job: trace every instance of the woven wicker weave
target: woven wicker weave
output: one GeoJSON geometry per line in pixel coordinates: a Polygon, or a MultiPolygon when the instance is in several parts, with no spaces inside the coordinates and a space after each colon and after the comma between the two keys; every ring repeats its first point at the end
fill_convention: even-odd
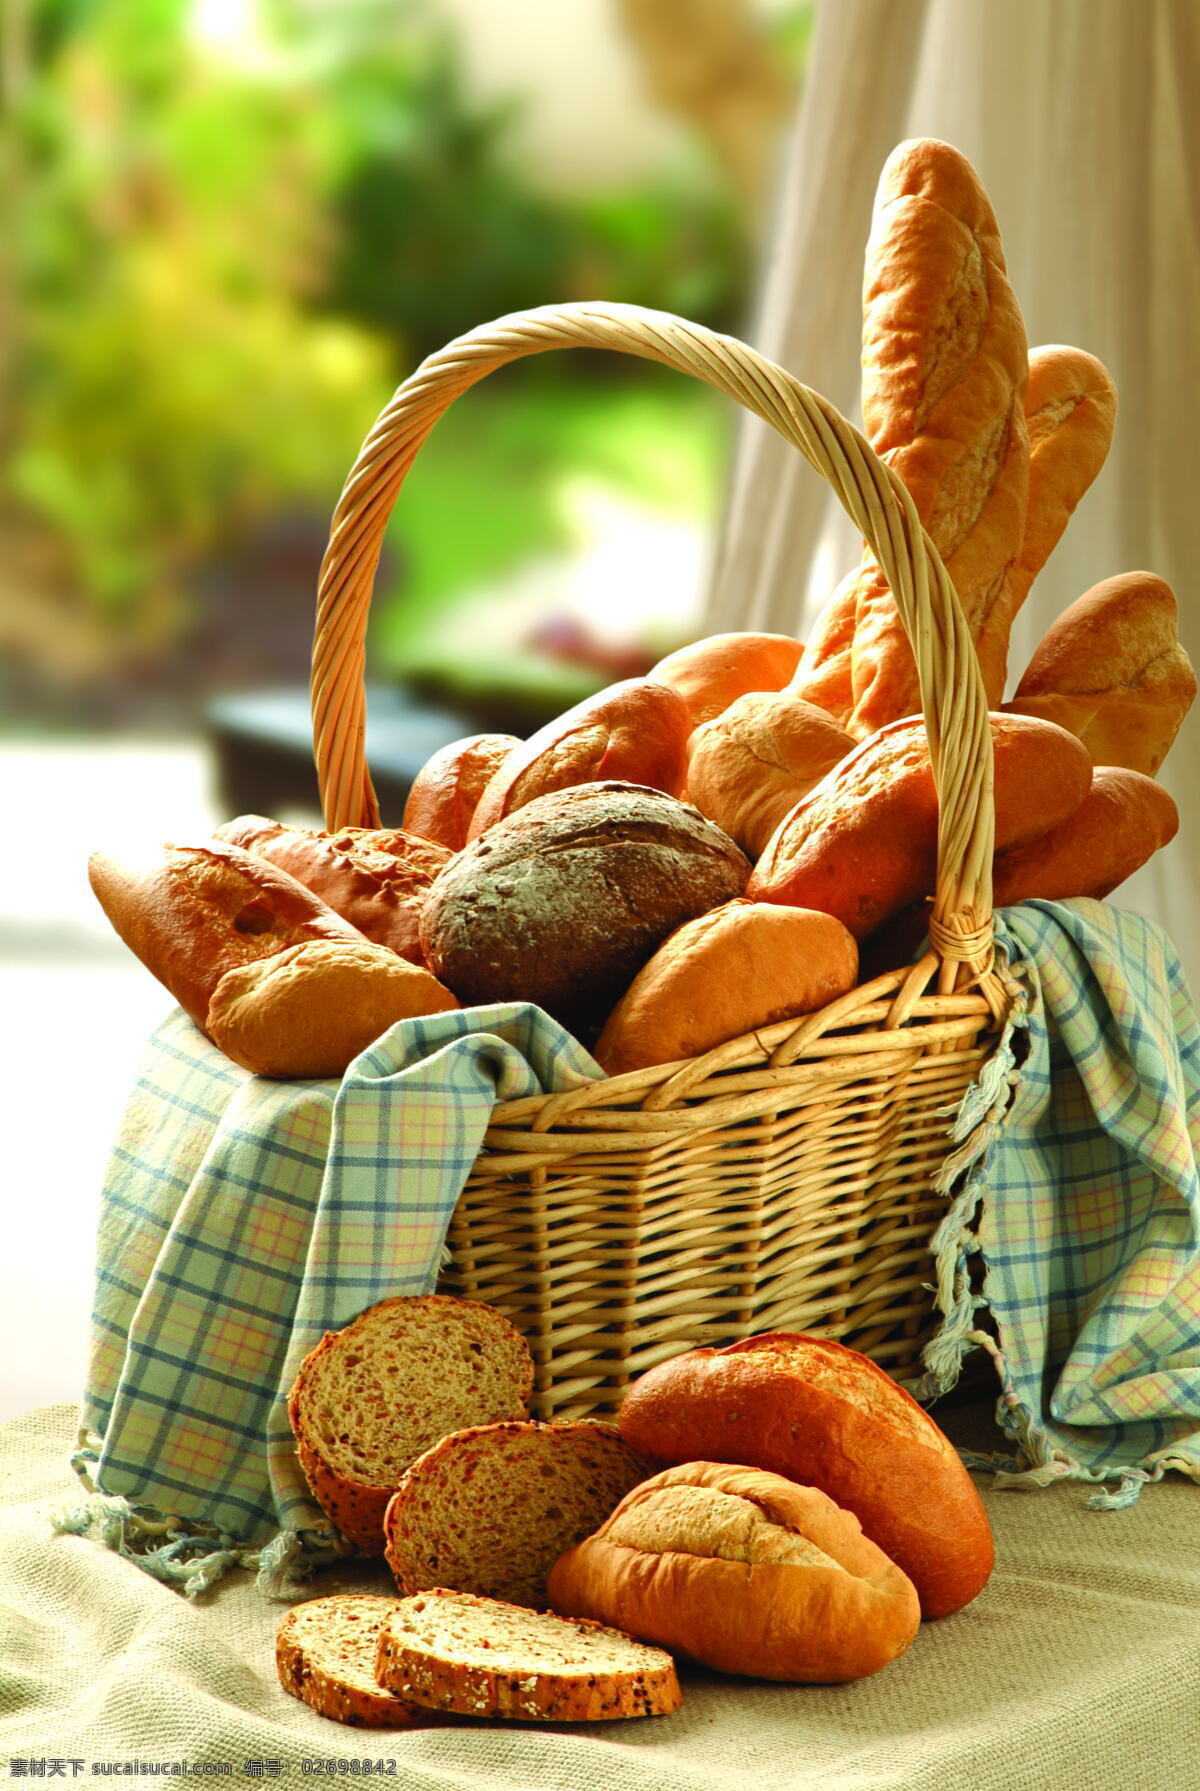
{"type": "Polygon", "coordinates": [[[690,1060],[608,1079],[572,1093],[500,1104],[451,1225],[444,1288],[496,1304],[527,1334],[537,1366],[536,1416],[609,1414],[632,1376],[695,1343],[722,1343],[768,1328],[807,1329],[852,1343],[900,1377],[913,1373],[931,1326],[929,1239],[944,1204],[931,1185],[947,1154],[947,1117],[990,1053],[1010,996],[991,956],[992,763],[986,702],[972,643],[952,586],[902,484],[830,404],[745,345],[660,312],[593,303],[521,313],[468,333],[428,359],[397,392],[366,441],[339,502],[320,582],[312,684],[315,754],[327,827],[379,824],[378,808],[364,759],[364,643],[372,585],[386,523],[409,467],[436,420],[463,391],[506,362],[558,347],[611,348],[658,361],[705,380],[776,427],[829,483],[881,562],[914,646],[940,807],[938,880],[930,932],[937,949],[915,968],[882,976],[804,1020],[784,1022],[690,1060]]]}

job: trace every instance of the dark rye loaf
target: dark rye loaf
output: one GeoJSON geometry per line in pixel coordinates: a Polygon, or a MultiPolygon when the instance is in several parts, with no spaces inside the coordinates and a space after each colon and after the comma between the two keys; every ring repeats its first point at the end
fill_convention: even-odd
{"type": "Polygon", "coordinates": [[[575,786],[540,796],[491,828],[456,857],[434,884],[422,915],[421,942],[428,963],[465,1005],[524,999],[535,1002],[584,1040],[594,1039],[609,1011],[662,941],[682,923],[742,894],[750,874],[750,863],[730,838],[692,807],[649,787],[611,781],[575,786]]]}

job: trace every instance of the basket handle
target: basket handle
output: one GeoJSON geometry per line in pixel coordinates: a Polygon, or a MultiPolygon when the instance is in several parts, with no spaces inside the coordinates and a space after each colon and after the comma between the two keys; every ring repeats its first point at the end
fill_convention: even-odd
{"type": "Polygon", "coordinates": [[[591,302],[532,309],[475,328],[427,358],[394,394],[360,450],[335,512],[319,582],[311,689],[315,760],[327,828],[379,825],[378,805],[365,761],[365,643],[371,594],[386,525],[408,470],[437,420],[464,391],[509,362],[556,348],[605,348],[653,360],[705,381],[770,424],[825,478],[873,552],[891,589],[914,652],[939,807],[937,882],[930,930],[943,992],[961,980],[986,979],[991,963],[991,869],[994,832],[992,749],[987,703],[974,647],[956,592],[902,482],[831,404],[747,345],[672,315],[635,306],[591,302]]]}

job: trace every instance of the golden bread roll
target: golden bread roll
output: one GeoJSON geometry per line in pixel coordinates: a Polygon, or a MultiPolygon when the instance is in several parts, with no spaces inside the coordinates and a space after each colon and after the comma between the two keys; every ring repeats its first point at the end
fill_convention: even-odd
{"type": "Polygon", "coordinates": [[[907,1576],[864,1534],[858,1519],[819,1490],[759,1469],[693,1459],[655,1475],[630,1491],[596,1533],[560,1556],[549,1576],[550,1606],[563,1614],[596,1618],[722,1672],[792,1683],[844,1683],[875,1673],[906,1650],[918,1632],[921,1614],[916,1591],[907,1576]]]}
{"type": "MultiPolygon", "coordinates": [[[[979,639],[987,616],[1013,575],[1024,535],[1029,477],[1028,437],[1023,404],[1028,369],[1026,335],[1019,307],[1008,282],[997,222],[979,177],[959,151],[932,138],[901,143],[885,164],[877,191],[864,276],[863,413],[867,439],[906,485],[957,590],[968,624],[979,639]]],[[[888,586],[871,555],[834,595],[811,638],[791,689],[829,712],[859,739],[920,708],[915,661],[888,586]]],[[[992,703],[1003,695],[989,669],[983,673],[992,703]]]]}
{"type": "Polygon", "coordinates": [[[974,1599],[988,1579],[994,1562],[993,1539],[984,1506],[955,1449],[926,1412],[874,1362],[845,1346],[797,1333],[770,1332],[719,1349],[697,1348],[652,1368],[629,1387],[618,1415],[620,1430],[633,1447],[669,1463],[733,1460],[819,1489],[859,1519],[863,1532],[914,1582],[925,1618],[947,1615],[974,1599]]]}
{"type": "Polygon", "coordinates": [[[801,643],[789,636],[768,633],[732,632],[710,635],[669,653],[652,668],[649,677],[675,688],[688,704],[693,727],[701,726],[723,712],[734,701],[748,692],[781,690],[796,671],[802,650],[801,643]]]}
{"type": "Polygon", "coordinates": [[[676,690],[650,679],[631,679],[612,685],[568,710],[507,755],[485,788],[468,827],[469,842],[540,795],[584,784],[618,781],[646,785],[676,797],[682,793],[686,776],[686,742],[692,726],[686,703],[676,690]]]}
{"type": "Polygon", "coordinates": [[[1096,767],[1087,797],[1074,813],[1051,830],[1022,846],[996,855],[993,867],[993,904],[998,907],[1036,898],[1059,900],[1076,896],[1105,897],[1173,838],[1178,828],[1178,810],[1171,796],[1154,779],[1124,768],[1096,767]]]}
{"type": "Polygon", "coordinates": [[[310,889],[367,938],[386,946],[413,963],[422,963],[419,936],[419,913],[433,880],[452,856],[448,849],[429,840],[398,830],[347,827],[335,833],[297,827],[256,815],[245,815],[219,826],[214,837],[241,847],[279,867],[310,889]]]}
{"type": "MultiPolygon", "coordinates": [[[[895,723],[866,740],[795,806],[780,825],[758,861],[745,892],[751,899],[818,909],[837,916],[860,941],[896,913],[933,890],[936,875],[938,807],[923,721],[908,720],[895,723]]],[[[1058,826],[1085,800],[1091,781],[1091,764],[1081,743],[1064,729],[1023,716],[992,714],[997,849],[1004,850],[1058,826]]]]}
{"type": "Polygon", "coordinates": [[[291,946],[273,956],[227,972],[216,985],[203,1028],[228,1058],[257,1075],[278,1078],[339,1077],[356,1057],[398,1021],[457,1008],[455,997],[425,969],[364,938],[358,941],[317,941],[291,946]]]}
{"type": "Polygon", "coordinates": [[[518,737],[506,734],[481,734],[450,743],[430,756],[410,788],[402,820],[405,830],[457,852],[466,843],[471,820],[485,787],[512,751],[523,744],[518,737]]]}
{"type": "Polygon", "coordinates": [[[118,861],[99,851],[88,860],[91,886],[115,931],[203,1030],[213,992],[225,974],[273,956],[292,945],[317,941],[365,943],[362,934],[292,876],[241,848],[221,841],[166,845],[140,862],[118,861]]]}
{"type": "Polygon", "coordinates": [[[737,898],[688,922],[672,933],[643,967],[611,1013],[593,1053],[610,1075],[695,1056],[755,1029],[818,1009],[856,986],[858,946],[841,922],[825,913],[737,898]]]}
{"type": "Polygon", "coordinates": [[[696,810],[658,790],[608,781],[566,788],[534,799],[465,848],[438,879],[422,914],[422,942],[428,964],[465,1005],[524,999],[538,1003],[580,1038],[592,1039],[637,972],[670,933],[684,922],[743,893],[751,866],[731,840],[696,810]]]}
{"type": "Polygon", "coordinates": [[[1193,668],[1177,637],[1177,604],[1170,585],[1150,572],[1133,572],[1101,581],[1062,612],[1044,636],[1006,709],[1054,722],[1080,737],[1096,765],[1124,767],[1152,777],[1161,765],[1195,696],[1197,684],[1193,668]]]}
{"type": "Polygon", "coordinates": [[[787,691],[746,694],[732,702],[719,716],[697,728],[688,742],[688,799],[731,836],[751,858],[757,858],[780,822],[800,798],[819,782],[856,745],[853,737],[822,710],[787,691]]]}

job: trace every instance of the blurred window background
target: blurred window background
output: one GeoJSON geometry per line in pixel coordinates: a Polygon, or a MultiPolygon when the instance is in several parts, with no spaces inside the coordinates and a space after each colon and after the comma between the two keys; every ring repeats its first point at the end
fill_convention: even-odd
{"type": "MultiPolygon", "coordinates": [[[[812,0],[4,0],[0,11],[0,173],[6,213],[0,256],[0,757],[8,802],[0,933],[8,1012],[0,1080],[7,1093],[7,1256],[0,1355],[0,1418],[81,1388],[94,1222],[105,1158],[146,1035],[171,1000],[117,942],[86,887],[87,853],[199,836],[239,809],[316,819],[306,689],[315,590],[331,512],[362,439],[394,388],[426,355],[463,331],[516,308],[595,297],[648,305],[745,334],[765,219],[811,36],[812,0]]],[[[710,390],[629,357],[576,353],[535,358],[471,391],[439,425],[400,497],[377,582],[369,641],[369,747],[387,823],[398,824],[405,776],[446,738],[495,727],[523,734],[613,678],[636,674],[696,631],[735,419],[710,390]]]]}

